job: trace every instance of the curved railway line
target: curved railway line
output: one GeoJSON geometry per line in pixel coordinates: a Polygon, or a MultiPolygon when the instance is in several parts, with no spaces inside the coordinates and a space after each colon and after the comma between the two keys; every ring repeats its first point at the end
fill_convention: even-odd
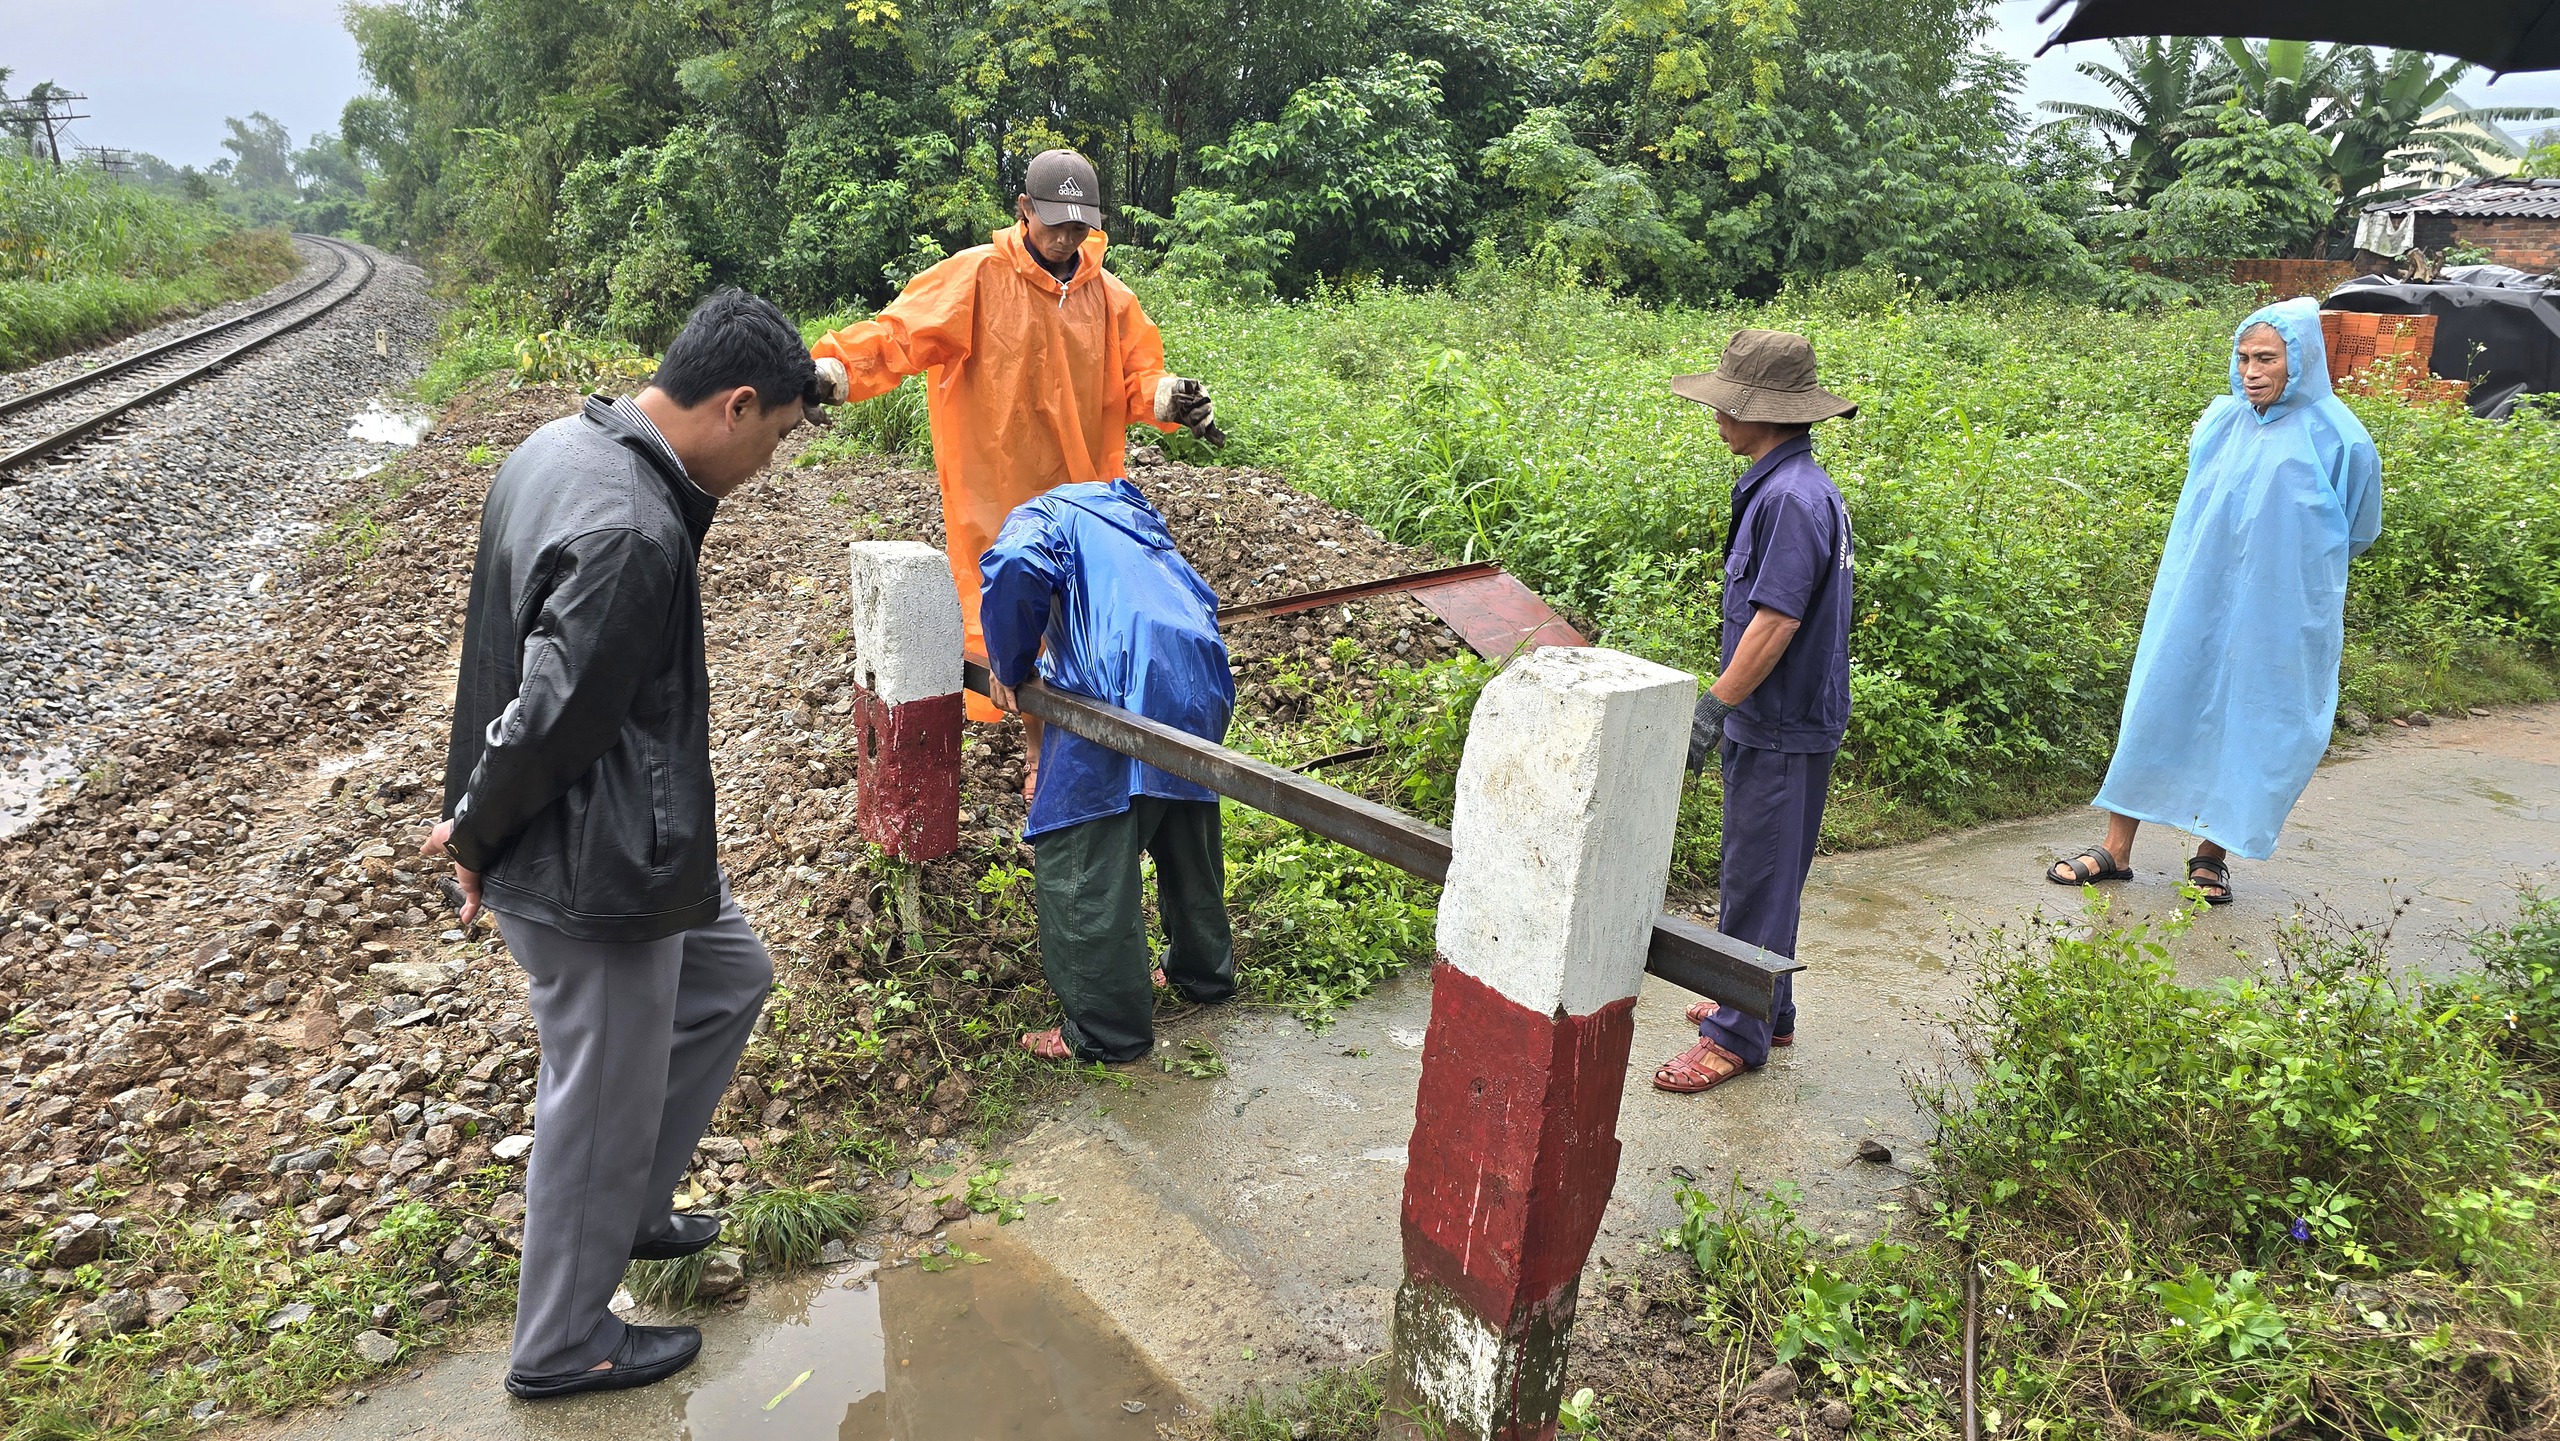
{"type": "Polygon", "coordinates": [[[239,358],[320,318],[366,288],[376,273],[376,261],[363,249],[324,236],[298,235],[334,254],[337,264],[326,276],[280,299],[41,388],[0,399],[0,487],[17,482],[31,463],[69,450],[137,408],[166,397],[212,375],[239,358]],[[341,284],[352,271],[357,273],[353,284],[341,284]]]}

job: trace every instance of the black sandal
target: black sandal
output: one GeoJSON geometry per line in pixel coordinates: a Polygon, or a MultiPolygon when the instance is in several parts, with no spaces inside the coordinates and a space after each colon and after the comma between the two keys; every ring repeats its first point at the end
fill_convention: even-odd
{"type": "Polygon", "coordinates": [[[2047,879],[2056,885],[2075,886],[2134,879],[2134,872],[2118,864],[2115,857],[2102,845],[2092,845],[2073,856],[2056,861],[2048,868],[2047,879]],[[2092,874],[2081,875],[2077,863],[2083,860],[2097,861],[2100,868],[2092,874]]]}
{"type": "Polygon", "coordinates": [[[2198,854],[2190,860],[2187,869],[2187,882],[2201,893],[2208,906],[2230,905],[2234,898],[2231,886],[2229,869],[2225,859],[2198,854]]]}

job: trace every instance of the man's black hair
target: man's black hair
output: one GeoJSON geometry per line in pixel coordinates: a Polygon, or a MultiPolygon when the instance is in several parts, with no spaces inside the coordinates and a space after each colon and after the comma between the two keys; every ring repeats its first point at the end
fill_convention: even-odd
{"type": "Polygon", "coordinates": [[[753,386],[763,409],[800,402],[814,390],[815,368],[800,335],[780,309],[769,301],[736,288],[721,288],[700,303],[665,352],[652,383],[680,406],[689,408],[715,395],[742,386],[753,386]]]}

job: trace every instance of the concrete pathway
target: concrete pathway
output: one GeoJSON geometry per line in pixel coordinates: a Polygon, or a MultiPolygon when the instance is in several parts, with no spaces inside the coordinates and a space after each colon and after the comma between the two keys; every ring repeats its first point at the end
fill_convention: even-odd
{"type": "MultiPolygon", "coordinates": [[[[954,1240],[991,1260],[941,1275],[853,1268],[764,1289],[742,1310],[711,1317],[705,1361],[681,1379],[633,1396],[525,1407],[500,1395],[502,1333],[375,1392],[368,1404],[311,1414],[276,1433],[297,1438],[426,1436],[481,1441],[559,1436],[941,1438],[1145,1435],[1167,1414],[1379,1350],[1400,1265],[1398,1210],[1430,987],[1420,973],[1399,977],[1322,1033],[1274,1012],[1205,1013],[1168,1029],[1169,1050],[1198,1037],[1221,1051],[1228,1074],[1202,1081],[1149,1069],[1086,1087],[1012,1149],[1015,1180],[1061,1198],[1008,1228],[954,1228],[954,1240]],[[812,1377],[768,1412],[762,1407],[805,1369],[812,1377]]],[[[1950,1062],[1943,1019],[1961,1004],[1963,938],[2079,903],[2038,878],[2043,864],[2096,838],[2095,813],[2079,812],[1818,862],[1808,896],[1798,1044],[1757,1076],[1700,1098],[1667,1098],[1645,1085],[1653,1065],[1687,1044],[1686,993],[1647,980],[1620,1128],[1625,1153],[1597,1258],[1631,1262],[1673,1216],[1672,1190],[1686,1177],[1713,1189],[1792,1180],[1826,1230],[1870,1233],[1884,1223],[1926,1131],[1905,1084],[1950,1062]],[[1897,1154],[1890,1167],[1853,1161],[1856,1142],[1872,1135],[1897,1154]]],[[[2209,913],[2178,944],[2182,971],[2194,979],[2238,971],[2299,913],[2396,925],[2394,955],[2430,970],[2460,965],[2469,932],[2512,914],[2518,883],[2560,884],[2560,706],[2387,733],[2322,768],[2272,861],[2237,866],[2238,904],[2209,913]]],[[[2119,916],[2153,916],[2175,905],[2186,840],[2154,831],[2142,839],[2135,882],[2113,889],[2119,916]]]]}

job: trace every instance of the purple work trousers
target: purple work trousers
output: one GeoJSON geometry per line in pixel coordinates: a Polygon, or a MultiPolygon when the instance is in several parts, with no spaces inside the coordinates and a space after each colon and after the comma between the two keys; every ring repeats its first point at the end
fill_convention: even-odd
{"type": "MultiPolygon", "coordinates": [[[[1723,798],[1719,931],[1782,956],[1795,956],[1802,894],[1814,856],[1836,751],[1797,753],[1755,749],[1726,738],[1721,747],[1723,798]]],[[[1773,1034],[1793,1035],[1795,1022],[1791,975],[1778,978],[1771,1021],[1761,1021],[1729,1006],[1719,1007],[1700,1027],[1700,1036],[1724,1047],[1754,1069],[1766,1063],[1773,1034]]]]}

